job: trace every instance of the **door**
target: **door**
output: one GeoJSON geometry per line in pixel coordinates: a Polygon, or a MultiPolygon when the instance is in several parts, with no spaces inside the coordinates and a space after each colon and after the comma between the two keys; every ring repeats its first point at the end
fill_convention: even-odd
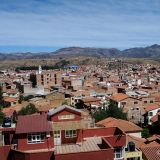
{"type": "Polygon", "coordinates": [[[10,134],[6,132],[5,134],[4,132],[4,145],[10,145],[10,134]]]}
{"type": "Polygon", "coordinates": [[[61,143],[61,131],[59,130],[55,131],[54,132],[54,145],[60,145],[61,143]]]}

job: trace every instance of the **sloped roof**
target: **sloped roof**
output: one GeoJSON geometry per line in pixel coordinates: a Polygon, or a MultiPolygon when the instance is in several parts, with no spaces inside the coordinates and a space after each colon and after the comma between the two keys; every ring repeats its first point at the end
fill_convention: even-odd
{"type": "Polygon", "coordinates": [[[12,115],[14,111],[18,112],[19,111],[24,107],[28,105],[28,102],[23,102],[22,104],[18,104],[13,107],[11,107],[3,108],[2,112],[7,116],[12,116],[12,115]]]}
{"type": "Polygon", "coordinates": [[[119,102],[129,97],[128,95],[122,93],[118,93],[116,94],[115,94],[110,97],[109,98],[117,102],[119,102]]]}
{"type": "Polygon", "coordinates": [[[62,111],[62,110],[67,109],[72,110],[81,114],[81,111],[77,109],[67,105],[63,105],[61,106],[60,106],[55,109],[53,109],[49,110],[48,115],[51,116],[62,111]]]}
{"type": "Polygon", "coordinates": [[[107,118],[101,121],[97,122],[98,125],[100,125],[104,126],[108,128],[109,127],[117,127],[121,129],[123,131],[127,133],[132,132],[138,132],[142,131],[142,128],[141,128],[133,123],[125,120],[117,119],[110,117],[108,118],[107,118]]]}
{"type": "Polygon", "coordinates": [[[141,147],[142,152],[143,154],[147,159],[148,160],[159,160],[160,158],[160,145],[158,144],[159,145],[155,144],[148,144],[150,145],[145,145],[141,147]]]}
{"type": "Polygon", "coordinates": [[[18,90],[12,89],[8,89],[6,92],[10,94],[15,94],[19,92],[18,90]]]}
{"type": "Polygon", "coordinates": [[[154,141],[156,141],[157,139],[160,140],[160,135],[155,134],[151,137],[147,138],[148,143],[149,142],[154,141]]]}
{"type": "Polygon", "coordinates": [[[109,141],[109,144],[113,147],[124,147],[126,144],[126,136],[124,135],[117,136],[113,135],[115,136],[105,137],[104,136],[105,141],[106,139],[108,143],[109,141]]]}
{"type": "Polygon", "coordinates": [[[44,115],[34,115],[20,116],[19,115],[18,120],[16,128],[16,134],[25,133],[29,133],[44,132],[52,131],[52,128],[50,123],[47,119],[47,115],[43,114],[44,115]]]}
{"type": "Polygon", "coordinates": [[[18,100],[16,98],[12,97],[4,97],[4,101],[7,102],[16,102],[18,100]]]}
{"type": "Polygon", "coordinates": [[[101,101],[101,100],[95,97],[90,97],[86,98],[84,98],[81,100],[85,103],[96,102],[99,101],[97,102],[101,101]]]}
{"type": "Polygon", "coordinates": [[[144,108],[146,112],[160,108],[160,106],[157,104],[150,104],[144,107],[144,108]]]}
{"type": "Polygon", "coordinates": [[[141,138],[130,135],[127,135],[127,141],[130,142],[131,141],[135,143],[137,149],[138,148],[139,148],[143,145],[145,145],[146,139],[145,138],[141,138]]]}
{"type": "Polygon", "coordinates": [[[157,122],[160,116],[160,112],[157,113],[157,114],[150,119],[153,123],[157,122]]]}

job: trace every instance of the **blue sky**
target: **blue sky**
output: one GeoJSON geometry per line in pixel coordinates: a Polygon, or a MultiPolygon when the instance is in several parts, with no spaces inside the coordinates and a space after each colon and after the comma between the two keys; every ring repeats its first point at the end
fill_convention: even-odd
{"type": "Polygon", "coordinates": [[[45,51],[53,51],[59,48],[72,46],[91,47],[98,47],[109,48],[113,47],[123,49],[133,47],[142,47],[154,44],[160,44],[160,0],[0,0],[0,52],[23,52],[30,51],[34,52],[45,51]]]}

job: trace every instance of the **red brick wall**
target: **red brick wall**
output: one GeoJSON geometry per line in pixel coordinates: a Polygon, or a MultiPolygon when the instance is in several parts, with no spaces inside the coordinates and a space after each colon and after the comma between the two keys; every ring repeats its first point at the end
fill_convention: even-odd
{"type": "Polygon", "coordinates": [[[56,114],[51,117],[51,121],[57,122],[70,121],[80,121],[81,120],[81,116],[78,112],[78,115],[76,112],[68,110],[64,110],[56,114]],[[66,114],[74,114],[75,116],[75,118],[73,119],[69,119],[67,120],[68,119],[64,120],[60,120],[59,121],[58,116],[64,115],[68,115],[66,114]]]}
{"type": "Polygon", "coordinates": [[[94,137],[94,136],[101,137],[111,136],[115,134],[116,133],[120,132],[121,135],[122,132],[118,129],[117,131],[117,129],[113,127],[114,128],[98,128],[90,129],[86,129],[82,131],[79,131],[78,134],[77,142],[81,142],[83,138],[94,137]]]}
{"type": "Polygon", "coordinates": [[[77,129],[77,137],[71,138],[65,138],[65,131],[63,131],[65,130],[61,131],[61,134],[62,144],[72,143],[76,143],[77,141],[77,139],[79,131],[77,129]]]}
{"type": "Polygon", "coordinates": [[[11,146],[7,145],[9,146],[0,146],[0,160],[10,160],[10,152],[11,146]]]}
{"type": "Polygon", "coordinates": [[[115,130],[115,128],[97,128],[93,129],[89,129],[83,130],[83,136],[84,138],[98,136],[104,136],[113,135],[115,130]]]}
{"type": "Polygon", "coordinates": [[[67,154],[55,155],[55,160],[111,160],[115,159],[112,157],[114,157],[114,153],[113,149],[109,149],[107,150],[103,150],[91,152],[86,152],[67,154]]]}
{"type": "Polygon", "coordinates": [[[46,152],[32,153],[24,153],[16,151],[12,151],[12,160],[54,160],[54,152],[52,151],[46,152]]]}
{"type": "Polygon", "coordinates": [[[54,142],[53,135],[51,132],[51,137],[47,139],[48,138],[46,138],[44,143],[30,144],[27,143],[27,134],[23,134],[17,135],[18,141],[18,150],[25,150],[23,151],[28,150],[42,149],[53,148],[54,146],[54,142]]]}
{"type": "Polygon", "coordinates": [[[2,131],[2,135],[6,134],[4,133],[9,133],[10,135],[10,145],[12,143],[14,134],[15,132],[11,130],[7,130],[9,131],[2,131]]]}
{"type": "Polygon", "coordinates": [[[124,135],[120,136],[116,136],[106,137],[104,138],[114,147],[122,147],[126,145],[126,136],[124,135]]]}

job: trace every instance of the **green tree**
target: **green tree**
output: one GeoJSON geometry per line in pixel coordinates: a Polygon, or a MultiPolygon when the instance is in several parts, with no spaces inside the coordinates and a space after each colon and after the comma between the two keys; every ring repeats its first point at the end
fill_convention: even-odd
{"type": "Polygon", "coordinates": [[[4,117],[5,119],[5,115],[2,111],[2,108],[0,108],[0,124],[4,123],[3,122],[4,117]]]}
{"type": "Polygon", "coordinates": [[[31,99],[35,97],[33,95],[30,95],[23,97],[24,102],[25,101],[29,101],[27,100],[31,99]]]}
{"type": "Polygon", "coordinates": [[[127,120],[127,113],[125,113],[124,114],[123,109],[117,107],[115,104],[111,103],[110,103],[108,107],[107,106],[106,110],[99,110],[92,114],[93,118],[95,118],[96,123],[97,122],[106,118],[111,117],[120,119],[127,120]]]}
{"type": "Polygon", "coordinates": [[[3,98],[3,91],[1,85],[0,88],[0,106],[3,106],[4,99],[3,98]]]}
{"type": "Polygon", "coordinates": [[[20,95],[19,98],[18,102],[21,104],[24,99],[23,95],[20,95]]]}
{"type": "Polygon", "coordinates": [[[33,114],[38,112],[38,110],[35,106],[35,105],[31,103],[29,104],[25,107],[24,107],[17,113],[20,115],[28,115],[33,114]]]}
{"type": "Polygon", "coordinates": [[[144,128],[142,132],[142,136],[143,138],[147,138],[151,136],[150,133],[150,132],[148,128],[144,128]]]}
{"type": "Polygon", "coordinates": [[[153,134],[160,134],[160,119],[155,123],[153,124],[155,125],[150,126],[149,129],[150,133],[153,134]]]}

